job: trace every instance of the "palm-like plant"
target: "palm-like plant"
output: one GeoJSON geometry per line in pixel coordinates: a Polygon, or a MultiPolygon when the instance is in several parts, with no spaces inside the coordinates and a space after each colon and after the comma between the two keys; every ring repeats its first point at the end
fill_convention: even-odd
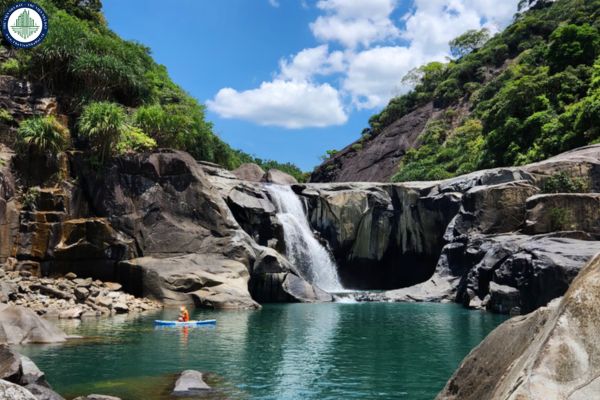
{"type": "Polygon", "coordinates": [[[126,114],[122,107],[117,104],[108,102],[96,102],[88,105],[84,108],[79,120],[78,125],[80,135],[88,139],[93,149],[98,153],[101,163],[111,156],[118,142],[126,127],[126,114]]]}
{"type": "Polygon", "coordinates": [[[45,117],[36,117],[22,121],[18,129],[18,142],[19,146],[22,150],[26,150],[40,154],[44,154],[55,155],[61,152],[67,147],[69,139],[69,130],[65,127],[53,116],[47,116],[45,117]]]}

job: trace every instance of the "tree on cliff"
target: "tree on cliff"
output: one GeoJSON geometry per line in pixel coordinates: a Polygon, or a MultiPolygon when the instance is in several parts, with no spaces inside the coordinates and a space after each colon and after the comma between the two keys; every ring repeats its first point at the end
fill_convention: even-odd
{"type": "Polygon", "coordinates": [[[450,50],[453,57],[458,58],[463,57],[473,51],[482,47],[490,38],[490,31],[486,28],[479,30],[468,30],[468,31],[449,42],[450,50]]]}

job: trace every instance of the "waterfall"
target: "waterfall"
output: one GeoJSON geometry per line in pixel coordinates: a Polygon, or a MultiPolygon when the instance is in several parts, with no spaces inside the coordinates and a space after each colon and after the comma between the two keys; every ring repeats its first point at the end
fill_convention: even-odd
{"type": "Polygon", "coordinates": [[[329,253],[314,236],[307,219],[302,202],[288,186],[270,184],[266,187],[277,209],[277,216],[283,227],[287,258],[297,269],[304,279],[324,290],[330,292],[343,291],[337,272],[337,268],[329,253]]]}

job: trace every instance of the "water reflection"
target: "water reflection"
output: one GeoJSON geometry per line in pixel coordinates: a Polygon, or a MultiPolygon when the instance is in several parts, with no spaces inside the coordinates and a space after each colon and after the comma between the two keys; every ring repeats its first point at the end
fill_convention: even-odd
{"type": "Polygon", "coordinates": [[[154,329],[153,319],[176,319],[177,310],[153,315],[84,322],[80,325],[62,324],[69,333],[86,335],[85,339],[60,346],[28,346],[21,349],[45,371],[51,384],[61,392],[76,395],[97,391],[131,400],[168,400],[174,374],[187,368],[214,373],[216,385],[226,398],[306,400],[317,399],[431,399],[442,386],[466,353],[504,318],[498,316],[466,310],[454,305],[410,304],[294,304],[290,305],[269,305],[258,311],[222,312],[198,312],[193,319],[217,319],[216,326],[154,329]]]}

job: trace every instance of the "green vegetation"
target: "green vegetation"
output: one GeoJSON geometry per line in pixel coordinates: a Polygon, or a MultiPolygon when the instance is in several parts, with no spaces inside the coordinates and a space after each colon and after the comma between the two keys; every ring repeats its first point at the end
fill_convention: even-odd
{"type": "Polygon", "coordinates": [[[78,123],[79,132],[81,136],[87,139],[94,154],[98,156],[100,162],[107,160],[115,151],[118,141],[125,132],[126,122],[126,114],[120,105],[114,103],[104,102],[98,102],[90,104],[84,108],[78,123]]]}
{"type": "Polygon", "coordinates": [[[52,116],[45,117],[36,117],[24,121],[20,124],[17,132],[18,136],[17,150],[21,153],[30,152],[40,154],[46,154],[53,156],[65,150],[69,141],[69,131],[52,116]]]}
{"type": "Polygon", "coordinates": [[[568,230],[569,219],[568,212],[565,208],[555,207],[551,209],[549,214],[550,218],[550,230],[555,231],[568,230]]]}
{"type": "Polygon", "coordinates": [[[327,150],[324,155],[320,157],[322,161],[325,161],[335,156],[339,151],[334,149],[330,150],[327,150]]]}
{"type": "Polygon", "coordinates": [[[147,135],[139,128],[131,126],[126,126],[116,146],[117,153],[121,154],[128,152],[141,152],[153,150],[157,147],[156,141],[147,135]]]}
{"type": "Polygon", "coordinates": [[[37,202],[40,195],[39,187],[30,187],[21,195],[21,202],[24,209],[34,211],[36,207],[37,202]]]}
{"type": "Polygon", "coordinates": [[[463,57],[473,51],[482,47],[490,38],[490,34],[489,29],[485,28],[480,30],[469,30],[463,34],[452,40],[449,44],[451,53],[453,57],[458,58],[463,57]]]}
{"type": "Polygon", "coordinates": [[[437,108],[455,110],[459,113],[451,124],[443,116],[437,121],[430,121],[422,137],[422,148],[410,151],[401,164],[395,180],[415,179],[419,180],[449,177],[484,168],[517,165],[538,161],[579,146],[600,142],[600,0],[559,0],[555,2],[542,0],[523,0],[522,7],[526,8],[505,31],[487,40],[484,32],[471,31],[451,42],[453,53],[461,58],[444,63],[434,62],[412,71],[404,79],[415,85],[413,90],[405,95],[392,99],[382,112],[372,117],[369,122],[372,135],[377,135],[394,121],[430,102],[437,108]]]}
{"type": "Polygon", "coordinates": [[[561,171],[545,179],[542,186],[543,193],[583,193],[589,191],[589,185],[583,178],[577,177],[571,177],[568,173],[561,171]]]}
{"type": "MultiPolygon", "coordinates": [[[[13,57],[0,65],[0,73],[27,78],[32,81],[43,83],[51,93],[59,98],[61,112],[70,116],[73,121],[79,120],[73,133],[80,137],[86,137],[93,145],[102,160],[118,152],[126,151],[145,150],[155,147],[168,147],[187,151],[197,159],[217,163],[232,169],[249,160],[254,160],[253,156],[231,148],[214,133],[212,124],[205,119],[205,108],[172,81],[165,67],[154,62],[147,47],[135,42],[122,40],[107,27],[101,12],[102,5],[100,0],[41,0],[37,1],[48,13],[50,29],[47,37],[41,45],[29,50],[16,50],[13,57]],[[102,120],[101,115],[112,120],[102,120]],[[93,126],[97,121],[101,126],[93,126]]],[[[277,168],[301,177],[303,173],[296,166],[268,161],[277,168]]],[[[16,1],[0,0],[1,10],[16,1]]],[[[3,40],[2,46],[8,46],[3,40]]]]}
{"type": "Polygon", "coordinates": [[[0,109],[0,122],[5,123],[9,123],[13,121],[14,120],[11,114],[5,109],[0,109]]]}

